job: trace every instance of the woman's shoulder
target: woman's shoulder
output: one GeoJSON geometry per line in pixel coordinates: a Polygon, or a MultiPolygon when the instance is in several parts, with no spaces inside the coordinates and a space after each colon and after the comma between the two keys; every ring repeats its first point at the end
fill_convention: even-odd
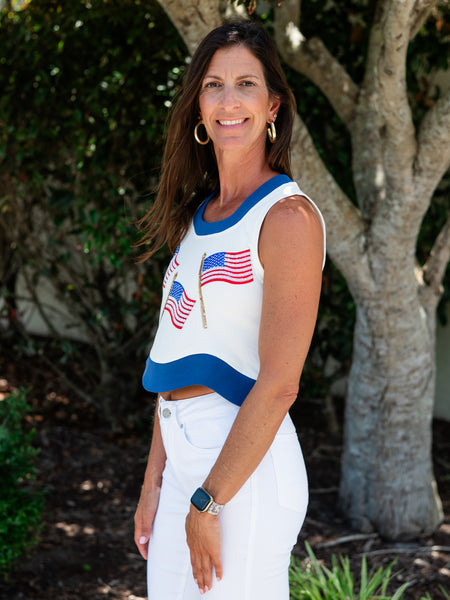
{"type": "Polygon", "coordinates": [[[323,218],[316,205],[306,196],[302,194],[295,194],[281,199],[277,202],[268,210],[265,221],[265,225],[270,225],[274,227],[281,226],[304,229],[306,227],[318,228],[321,231],[323,227],[323,218]]]}
{"type": "Polygon", "coordinates": [[[301,194],[295,194],[280,200],[269,209],[261,230],[259,248],[261,258],[273,251],[273,247],[285,246],[293,249],[303,245],[309,249],[316,248],[318,253],[324,254],[325,231],[323,219],[318,209],[309,198],[301,194]]]}

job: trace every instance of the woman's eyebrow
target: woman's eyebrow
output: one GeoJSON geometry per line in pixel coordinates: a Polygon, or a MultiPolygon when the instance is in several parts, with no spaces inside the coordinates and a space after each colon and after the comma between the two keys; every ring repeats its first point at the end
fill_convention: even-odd
{"type": "MultiPolygon", "coordinates": [[[[248,78],[261,79],[261,77],[255,74],[249,74],[245,74],[239,75],[235,78],[238,79],[246,79],[248,78]]],[[[210,74],[207,73],[204,78],[204,79],[208,78],[217,79],[219,80],[223,78],[220,75],[210,74]]]]}

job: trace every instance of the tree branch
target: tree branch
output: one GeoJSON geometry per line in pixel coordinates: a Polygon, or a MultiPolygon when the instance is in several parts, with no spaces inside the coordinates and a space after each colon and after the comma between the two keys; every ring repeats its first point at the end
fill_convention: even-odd
{"type": "MultiPolygon", "coordinates": [[[[91,395],[85,391],[86,386],[80,386],[73,380],[60,368],[56,362],[47,356],[45,352],[40,355],[40,359],[64,381],[64,383],[78,395],[84,401],[91,405],[93,404],[91,395]]],[[[28,341],[32,343],[33,338],[19,321],[14,325],[19,331],[21,336],[28,341]]]]}
{"type": "Polygon", "coordinates": [[[370,556],[379,556],[389,554],[393,554],[393,555],[405,553],[410,554],[416,554],[438,552],[450,552],[450,546],[439,546],[437,545],[429,546],[405,545],[397,545],[393,547],[383,548],[372,551],[365,552],[355,556],[365,557],[370,556]]]}
{"type": "Polygon", "coordinates": [[[418,201],[426,202],[431,196],[442,177],[450,166],[450,145],[449,141],[450,121],[450,89],[446,95],[439,99],[423,118],[418,134],[418,147],[414,167],[414,181],[416,194],[418,201]]]}
{"type": "Polygon", "coordinates": [[[412,15],[412,22],[409,37],[410,40],[412,40],[427,20],[434,7],[438,4],[437,0],[416,0],[412,15]]]}
{"type": "Polygon", "coordinates": [[[401,180],[392,184],[393,189],[405,189],[405,178],[410,177],[412,164],[416,150],[415,133],[411,112],[407,96],[406,73],[406,58],[409,41],[409,34],[415,0],[379,0],[369,43],[367,66],[364,88],[378,96],[378,106],[382,113],[384,145],[384,164],[396,164],[395,175],[401,180]]]}
{"type": "Polygon", "coordinates": [[[221,24],[221,18],[219,12],[219,4],[218,0],[158,0],[163,9],[167,14],[182,37],[187,47],[190,54],[194,52],[200,40],[210,31],[221,24]]]}
{"type": "MultiPolygon", "coordinates": [[[[317,202],[327,224],[327,248],[334,262],[348,281],[356,281],[359,288],[368,290],[372,289],[372,282],[366,256],[364,252],[365,238],[365,223],[358,208],[352,204],[338,185],[322,161],[315,147],[311,137],[301,118],[297,115],[295,121],[291,149],[291,159],[294,179],[301,182],[300,187],[317,202]],[[355,270],[359,272],[355,278],[355,270]]],[[[351,293],[358,293],[354,288],[351,293]]]]}
{"type": "Polygon", "coordinates": [[[450,215],[444,226],[437,237],[432,249],[428,260],[423,269],[423,277],[424,281],[435,293],[439,299],[442,294],[442,283],[447,266],[450,260],[450,215]]]}
{"type": "Polygon", "coordinates": [[[306,41],[298,26],[300,14],[300,4],[298,0],[284,0],[282,4],[275,9],[275,39],[279,50],[283,58],[293,69],[309,78],[326,95],[336,112],[350,130],[353,121],[359,89],[340,63],[330,54],[321,40],[316,37],[306,41]]]}
{"type": "Polygon", "coordinates": [[[315,545],[315,548],[327,548],[355,541],[360,541],[372,539],[379,539],[379,533],[359,533],[357,534],[353,534],[340,537],[336,539],[331,540],[327,542],[320,542],[315,545]]]}

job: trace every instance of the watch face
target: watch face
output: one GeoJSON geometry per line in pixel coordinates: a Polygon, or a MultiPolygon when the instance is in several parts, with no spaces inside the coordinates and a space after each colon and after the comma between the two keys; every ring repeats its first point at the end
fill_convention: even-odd
{"type": "Polygon", "coordinates": [[[206,491],[199,487],[192,496],[191,501],[195,508],[201,512],[205,511],[210,503],[212,499],[210,495],[206,491]]]}

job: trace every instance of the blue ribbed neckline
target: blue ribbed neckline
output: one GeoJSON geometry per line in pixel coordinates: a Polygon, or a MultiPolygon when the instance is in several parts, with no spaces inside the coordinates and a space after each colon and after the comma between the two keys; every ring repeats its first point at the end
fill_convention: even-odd
{"type": "Polygon", "coordinates": [[[224,231],[239,222],[251,208],[257,204],[262,199],[282,184],[291,182],[291,180],[286,174],[280,174],[271,178],[250,194],[233,214],[222,220],[210,223],[205,221],[203,217],[206,207],[215,193],[211,194],[200,206],[194,216],[193,222],[196,235],[205,235],[217,233],[224,231]]]}

